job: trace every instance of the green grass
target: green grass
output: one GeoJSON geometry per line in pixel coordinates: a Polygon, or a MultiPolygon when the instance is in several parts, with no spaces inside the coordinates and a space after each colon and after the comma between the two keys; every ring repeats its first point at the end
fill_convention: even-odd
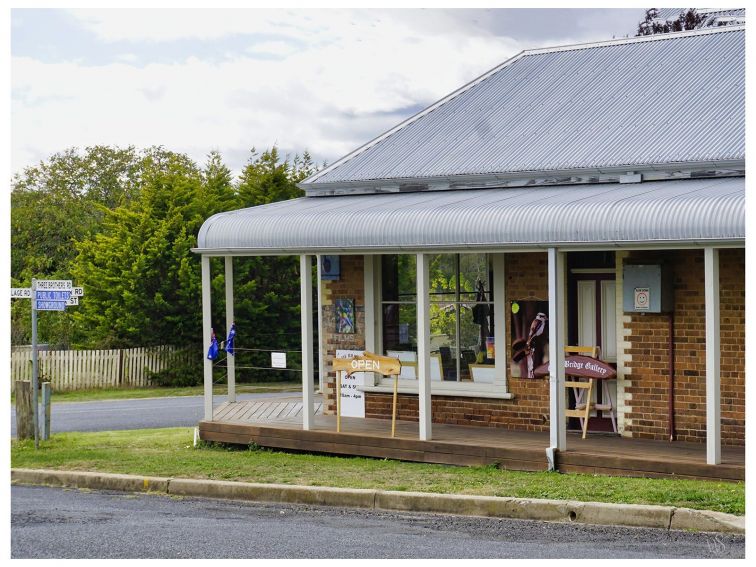
{"type": "MultiPolygon", "coordinates": [[[[204,394],[203,385],[194,387],[174,387],[122,388],[84,390],[65,392],[53,392],[52,402],[71,402],[126,399],[138,399],[158,397],[189,396],[199,396],[204,394]]],[[[236,393],[256,393],[301,390],[301,382],[271,382],[267,383],[245,384],[237,384],[236,393]]],[[[225,395],[227,391],[227,385],[216,385],[213,389],[215,395],[225,395]]],[[[15,396],[11,394],[11,403],[15,403],[15,396]]]]}
{"type": "Polygon", "coordinates": [[[573,474],[535,473],[500,470],[494,467],[459,467],[363,458],[347,458],[306,454],[292,454],[254,448],[208,445],[192,448],[193,428],[173,428],[131,431],[56,434],[35,452],[32,441],[12,442],[11,461],[13,467],[97,471],[175,477],[323,486],[500,496],[564,499],[620,503],[655,504],[714,510],[741,515],[745,513],[745,484],[677,479],[645,479],[573,474]]]}

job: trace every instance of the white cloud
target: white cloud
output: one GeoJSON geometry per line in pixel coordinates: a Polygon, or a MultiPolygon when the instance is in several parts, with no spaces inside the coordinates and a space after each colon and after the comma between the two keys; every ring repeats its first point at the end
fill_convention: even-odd
{"type": "MultiPolygon", "coordinates": [[[[251,51],[287,56],[283,59],[256,58],[242,51],[223,64],[194,58],[175,64],[152,64],[142,67],[116,62],[102,66],[86,66],[75,63],[45,63],[25,57],[12,58],[13,91],[24,94],[13,99],[13,171],[40,157],[73,145],[110,144],[145,146],[156,144],[187,153],[200,162],[212,147],[229,154],[256,146],[259,150],[277,143],[282,149],[309,150],[316,158],[332,161],[405,118],[406,108],[427,105],[522,49],[511,40],[486,36],[468,36],[448,29],[442,34],[421,34],[407,21],[374,13],[322,12],[300,12],[275,19],[268,15],[265,23],[252,19],[257,29],[281,30],[305,47],[293,49],[287,40],[249,43],[251,51]]],[[[133,35],[136,22],[129,18],[99,18],[97,28],[111,40],[133,35]]],[[[202,29],[247,30],[251,18],[227,17],[220,19],[204,20],[202,29]]],[[[155,40],[159,28],[171,38],[182,25],[163,27],[150,13],[148,25],[136,26],[139,37],[155,40]]]]}
{"type": "Polygon", "coordinates": [[[265,41],[263,42],[256,43],[251,46],[246,48],[245,52],[255,56],[264,55],[268,55],[286,57],[300,50],[299,48],[291,43],[283,41],[265,41]]]}

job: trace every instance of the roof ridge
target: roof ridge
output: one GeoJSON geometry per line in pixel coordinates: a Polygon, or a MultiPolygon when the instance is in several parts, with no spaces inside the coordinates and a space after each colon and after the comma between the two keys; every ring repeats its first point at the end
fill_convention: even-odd
{"type": "Polygon", "coordinates": [[[700,29],[649,35],[620,38],[616,38],[609,40],[605,40],[548,47],[527,49],[522,52],[523,56],[579,50],[606,47],[636,43],[672,40],[690,37],[722,33],[728,33],[745,30],[745,24],[740,25],[725,26],[709,29],[700,29]]]}

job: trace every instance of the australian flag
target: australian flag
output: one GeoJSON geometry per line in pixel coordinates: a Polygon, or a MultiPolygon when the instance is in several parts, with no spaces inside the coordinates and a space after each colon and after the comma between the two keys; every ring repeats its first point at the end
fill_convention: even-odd
{"type": "Polygon", "coordinates": [[[235,323],[232,323],[227,337],[225,346],[225,350],[229,355],[234,356],[234,343],[236,332],[235,323]]]}
{"type": "Polygon", "coordinates": [[[214,360],[218,357],[219,349],[217,339],[213,329],[211,332],[211,343],[207,355],[207,359],[214,360]]]}

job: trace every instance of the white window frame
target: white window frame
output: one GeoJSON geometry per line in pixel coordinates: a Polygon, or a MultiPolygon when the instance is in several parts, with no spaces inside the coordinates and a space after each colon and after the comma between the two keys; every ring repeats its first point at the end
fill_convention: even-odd
{"type": "MultiPolygon", "coordinates": [[[[492,383],[431,381],[431,396],[475,397],[501,399],[513,399],[514,395],[508,391],[508,377],[509,367],[507,359],[506,330],[507,302],[506,291],[505,254],[485,252],[491,254],[493,271],[493,293],[495,340],[495,366],[497,376],[492,383]]],[[[373,266],[373,284],[375,288],[374,298],[376,313],[376,345],[382,355],[384,351],[382,342],[383,332],[383,314],[381,262],[376,254],[373,266]]],[[[373,373],[374,379],[367,382],[361,389],[366,392],[385,393],[393,392],[393,378],[384,378],[373,373]]],[[[398,392],[404,394],[418,394],[418,380],[403,379],[398,382],[398,392]]],[[[472,249],[460,253],[476,253],[472,249]]]]}

